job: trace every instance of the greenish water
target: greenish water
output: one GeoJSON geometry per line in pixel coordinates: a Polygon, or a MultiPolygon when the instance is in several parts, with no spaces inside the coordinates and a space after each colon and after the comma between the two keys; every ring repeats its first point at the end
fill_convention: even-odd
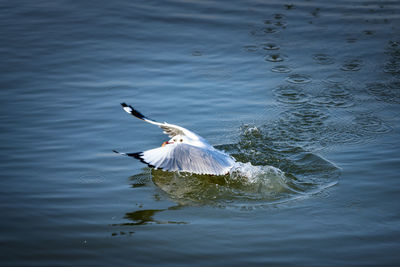
{"type": "Polygon", "coordinates": [[[1,266],[128,265],[162,264],[181,265],[296,265],[319,266],[355,265],[395,265],[399,260],[400,225],[399,202],[400,38],[400,4],[396,1],[298,1],[294,2],[268,1],[147,1],[82,2],[66,1],[2,1],[0,20],[1,39],[0,146],[1,266]],[[210,143],[232,155],[241,164],[227,176],[202,176],[151,170],[139,161],[116,155],[112,150],[136,152],[158,147],[168,139],[159,128],[134,119],[121,109],[120,102],[128,102],[150,118],[183,126],[206,138],[210,143]]]}

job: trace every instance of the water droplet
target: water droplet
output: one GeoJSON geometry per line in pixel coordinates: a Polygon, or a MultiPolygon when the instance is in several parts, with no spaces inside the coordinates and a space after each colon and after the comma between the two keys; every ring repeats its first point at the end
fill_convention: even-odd
{"type": "Polygon", "coordinates": [[[312,81],[311,77],[309,75],[301,74],[293,74],[289,76],[286,79],[288,82],[296,84],[303,84],[308,83],[312,81]]]}
{"type": "Polygon", "coordinates": [[[285,60],[286,56],[285,56],[281,54],[270,54],[272,55],[267,55],[265,58],[266,61],[275,62],[281,62],[285,60]]]}
{"type": "Polygon", "coordinates": [[[284,5],[287,10],[289,10],[293,8],[295,6],[292,4],[286,4],[284,5]]]}
{"type": "Polygon", "coordinates": [[[193,51],[192,54],[194,56],[202,56],[202,52],[200,51],[193,51]]]}
{"type": "Polygon", "coordinates": [[[366,35],[373,35],[375,32],[376,31],[370,30],[365,30],[362,32],[366,35]]]}
{"type": "Polygon", "coordinates": [[[329,76],[323,81],[327,81],[326,82],[335,84],[344,83],[346,82],[346,78],[343,77],[343,76],[336,74],[334,74],[329,76]]]}
{"type": "Polygon", "coordinates": [[[300,104],[308,102],[308,98],[306,94],[303,93],[301,88],[295,85],[283,85],[285,86],[280,86],[275,89],[274,92],[277,99],[280,102],[291,104],[300,104]]]}
{"type": "Polygon", "coordinates": [[[399,73],[400,71],[400,63],[398,61],[394,60],[390,60],[390,61],[385,63],[383,70],[384,72],[389,73],[399,73]]]}
{"type": "Polygon", "coordinates": [[[354,104],[353,96],[352,96],[347,88],[339,84],[328,84],[319,94],[312,99],[311,103],[316,106],[327,107],[325,108],[332,107],[341,108],[353,106],[354,104]]]}
{"type": "Polygon", "coordinates": [[[243,49],[248,52],[256,52],[258,49],[259,48],[255,45],[247,45],[243,46],[243,49]]]}
{"type": "Polygon", "coordinates": [[[358,38],[354,37],[349,37],[345,39],[347,40],[346,41],[349,43],[353,43],[357,42],[358,38]]]}
{"type": "Polygon", "coordinates": [[[308,108],[296,109],[292,114],[293,116],[299,119],[304,122],[301,124],[308,125],[316,124],[320,125],[323,124],[322,121],[327,119],[328,115],[320,110],[318,109],[309,108],[307,107],[308,108]]]}
{"type": "Polygon", "coordinates": [[[255,28],[257,27],[253,28],[254,29],[250,30],[250,35],[257,37],[264,36],[266,35],[266,31],[265,33],[264,28],[255,28]]]}
{"type": "Polygon", "coordinates": [[[277,13],[273,15],[274,18],[278,20],[284,19],[285,17],[285,15],[278,13],[277,13]]]}
{"type": "Polygon", "coordinates": [[[376,116],[372,114],[368,113],[364,114],[360,114],[356,116],[355,121],[356,125],[360,128],[360,130],[367,132],[365,133],[369,133],[380,134],[389,132],[393,129],[392,128],[382,120],[376,116]]]}
{"type": "Polygon", "coordinates": [[[273,24],[278,27],[285,28],[287,25],[287,23],[283,21],[278,21],[273,24]]]}
{"type": "Polygon", "coordinates": [[[279,50],[280,48],[277,44],[273,43],[266,43],[262,45],[264,50],[279,50]]]}
{"type": "Polygon", "coordinates": [[[276,28],[272,27],[268,27],[264,28],[264,33],[269,34],[278,32],[278,30],[276,28]]]}
{"type": "Polygon", "coordinates": [[[395,49],[400,48],[400,42],[394,41],[389,41],[388,44],[388,48],[391,49],[395,49]]]}
{"type": "Polygon", "coordinates": [[[356,129],[355,129],[353,125],[344,123],[344,125],[340,124],[336,125],[335,124],[331,125],[326,129],[325,130],[326,132],[324,138],[324,142],[333,144],[337,145],[338,144],[357,144],[361,143],[366,140],[366,138],[362,136],[362,134],[356,129]]]}
{"type": "Polygon", "coordinates": [[[271,69],[272,72],[283,73],[287,73],[291,72],[291,68],[287,66],[283,65],[278,65],[280,66],[276,66],[272,68],[271,69]]]}
{"type": "Polygon", "coordinates": [[[341,70],[346,71],[357,71],[361,69],[362,64],[362,60],[356,59],[348,59],[350,60],[346,60],[344,64],[342,65],[341,70]]]}
{"type": "Polygon", "coordinates": [[[319,16],[320,8],[316,8],[310,13],[315,17],[319,17],[320,15],[319,16]]]}
{"type": "Polygon", "coordinates": [[[313,58],[315,59],[318,64],[326,65],[333,64],[335,62],[333,58],[330,56],[326,54],[315,54],[313,58]]]}
{"type": "Polygon", "coordinates": [[[367,89],[368,93],[374,96],[378,101],[382,101],[388,103],[400,103],[400,82],[392,82],[390,83],[373,83],[367,84],[367,89]]]}
{"type": "Polygon", "coordinates": [[[291,109],[287,110],[280,115],[279,124],[279,129],[274,129],[274,134],[278,134],[279,139],[284,139],[297,146],[301,143],[305,144],[312,142],[318,142],[321,138],[321,134],[325,132],[324,130],[325,126],[325,122],[329,117],[327,113],[320,108],[315,108],[308,105],[303,104],[299,106],[296,106],[291,109]]]}

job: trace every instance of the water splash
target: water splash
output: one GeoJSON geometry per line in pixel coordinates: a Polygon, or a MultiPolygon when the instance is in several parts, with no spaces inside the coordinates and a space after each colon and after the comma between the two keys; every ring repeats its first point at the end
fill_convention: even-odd
{"type": "Polygon", "coordinates": [[[296,85],[290,85],[283,85],[279,86],[274,89],[274,93],[277,99],[277,101],[284,103],[291,104],[301,104],[305,103],[309,101],[309,99],[305,93],[303,92],[302,88],[296,85]]]}
{"type": "Polygon", "coordinates": [[[398,104],[400,103],[400,82],[396,81],[391,81],[393,82],[381,83],[383,82],[377,83],[371,83],[366,85],[367,92],[373,96],[379,101],[384,101],[382,102],[398,104]]]}
{"type": "Polygon", "coordinates": [[[329,65],[335,63],[335,59],[330,56],[326,54],[320,53],[322,54],[315,54],[314,57],[313,57],[316,62],[317,63],[323,65],[329,65]]]}
{"type": "Polygon", "coordinates": [[[266,43],[262,45],[263,49],[266,50],[278,50],[280,49],[279,45],[278,45],[274,43],[266,43]]]}
{"type": "MultiPolygon", "coordinates": [[[[293,199],[310,195],[325,188],[328,183],[318,184],[314,181],[303,181],[292,174],[287,174],[278,168],[271,166],[252,165],[250,162],[244,163],[238,162],[231,170],[228,176],[213,176],[199,175],[184,173],[178,173],[164,172],[160,170],[152,170],[153,182],[173,200],[181,205],[203,205],[228,206],[234,207],[246,205],[251,207],[255,206],[286,202],[293,199]]],[[[337,182],[328,185],[331,186],[337,182]]]]}
{"type": "Polygon", "coordinates": [[[243,46],[243,49],[247,52],[256,52],[258,50],[258,46],[254,45],[247,45],[243,46]]]}
{"type": "Polygon", "coordinates": [[[349,59],[344,62],[340,69],[344,71],[357,71],[361,69],[362,65],[362,60],[358,59],[349,59]]]}
{"type": "Polygon", "coordinates": [[[384,70],[384,72],[393,74],[400,73],[400,62],[399,64],[398,60],[392,59],[390,60],[384,64],[383,72],[384,70]]]}
{"type": "Polygon", "coordinates": [[[345,108],[353,106],[355,103],[354,98],[351,93],[350,93],[352,89],[338,83],[335,84],[331,83],[326,83],[320,90],[320,91],[314,98],[311,102],[313,105],[328,108],[345,108]]]}
{"type": "Polygon", "coordinates": [[[342,76],[338,74],[333,74],[326,77],[327,78],[323,81],[325,82],[333,84],[344,84],[348,82],[345,77],[342,76]]]}
{"type": "Polygon", "coordinates": [[[265,29],[264,27],[264,31],[266,34],[270,34],[279,32],[276,28],[272,27],[266,27],[265,29]]]}
{"type": "Polygon", "coordinates": [[[267,61],[274,62],[280,62],[284,61],[287,57],[286,55],[280,54],[270,54],[272,55],[268,55],[263,58],[267,61]]]}
{"type": "Polygon", "coordinates": [[[288,82],[296,84],[303,84],[308,83],[312,81],[312,79],[309,75],[303,74],[291,74],[293,75],[289,75],[286,79],[288,82]]]}
{"type": "Polygon", "coordinates": [[[233,185],[237,184],[241,186],[242,190],[244,190],[248,193],[254,193],[258,195],[263,196],[280,193],[287,190],[286,181],[287,179],[284,172],[277,168],[272,166],[254,166],[249,162],[245,163],[237,162],[234,167],[230,170],[229,177],[227,180],[228,184],[233,185]]]}
{"type": "Polygon", "coordinates": [[[272,72],[283,73],[288,73],[292,71],[292,70],[289,66],[281,65],[277,65],[279,66],[272,67],[271,70],[272,72]]]}
{"type": "Polygon", "coordinates": [[[253,126],[244,126],[241,130],[241,138],[239,143],[217,146],[235,157],[238,161],[226,176],[197,175],[188,173],[166,172],[159,170],[152,170],[152,181],[173,200],[181,205],[212,205],[222,207],[252,207],[285,202],[320,192],[324,189],[337,183],[340,171],[335,165],[319,156],[298,147],[293,147],[276,143],[257,127],[253,126]]]}

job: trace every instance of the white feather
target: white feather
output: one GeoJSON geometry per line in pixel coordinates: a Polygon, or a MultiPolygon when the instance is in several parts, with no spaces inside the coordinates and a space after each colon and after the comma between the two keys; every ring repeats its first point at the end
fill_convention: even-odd
{"type": "Polygon", "coordinates": [[[215,149],[207,149],[194,146],[187,144],[172,144],[149,150],[142,152],[141,159],[148,164],[153,166],[158,169],[169,171],[182,171],[200,174],[204,174],[223,175],[229,172],[229,170],[234,166],[234,161],[230,156],[223,152],[215,149]]]}

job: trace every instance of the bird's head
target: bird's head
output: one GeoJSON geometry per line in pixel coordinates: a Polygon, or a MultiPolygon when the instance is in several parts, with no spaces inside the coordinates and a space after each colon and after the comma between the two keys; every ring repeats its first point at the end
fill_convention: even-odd
{"type": "Polygon", "coordinates": [[[187,137],[183,135],[177,135],[175,136],[168,141],[163,143],[162,146],[164,146],[170,144],[189,143],[187,142],[189,141],[187,137]]]}

